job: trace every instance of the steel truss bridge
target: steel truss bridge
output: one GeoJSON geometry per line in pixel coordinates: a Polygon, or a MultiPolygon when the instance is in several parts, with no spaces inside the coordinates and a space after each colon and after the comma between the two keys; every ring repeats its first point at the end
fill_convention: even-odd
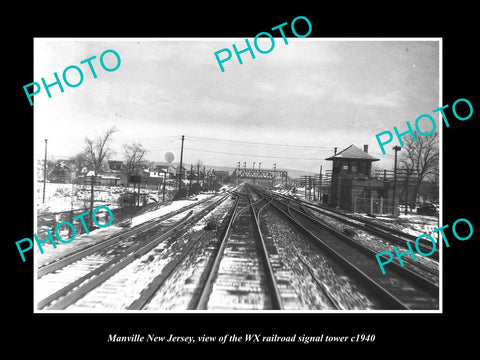
{"type": "Polygon", "coordinates": [[[253,179],[254,183],[256,179],[263,180],[271,180],[272,184],[276,179],[280,179],[282,183],[287,182],[287,178],[288,174],[287,171],[278,170],[270,169],[236,168],[232,174],[237,181],[237,182],[242,179],[253,179]]]}

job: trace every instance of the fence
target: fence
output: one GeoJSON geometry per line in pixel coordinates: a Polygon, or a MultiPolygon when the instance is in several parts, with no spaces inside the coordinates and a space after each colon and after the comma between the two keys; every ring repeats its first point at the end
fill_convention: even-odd
{"type": "MultiPolygon", "coordinates": [[[[363,198],[354,196],[353,201],[353,213],[366,213],[382,215],[392,215],[394,207],[393,204],[393,200],[386,200],[382,197],[379,199],[374,199],[373,197],[367,198],[363,198]]],[[[398,199],[396,203],[398,210],[398,199]]]]}

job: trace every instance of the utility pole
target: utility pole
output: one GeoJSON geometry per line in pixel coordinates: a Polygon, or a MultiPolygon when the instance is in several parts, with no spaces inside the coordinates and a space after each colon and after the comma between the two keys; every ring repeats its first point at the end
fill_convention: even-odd
{"type": "Polygon", "coordinates": [[[204,191],[205,189],[205,182],[206,172],[205,167],[204,165],[203,173],[202,182],[202,187],[204,191]]]}
{"type": "Polygon", "coordinates": [[[240,162],[241,161],[237,162],[238,168],[236,172],[235,170],[235,181],[236,185],[239,185],[239,180],[240,166],[240,162]]]}
{"type": "Polygon", "coordinates": [[[406,193],[405,198],[405,215],[407,215],[408,214],[409,198],[408,199],[409,191],[409,178],[412,173],[413,175],[413,167],[411,172],[408,167],[405,169],[406,173],[406,177],[405,181],[406,185],[405,190],[406,193]]]}
{"type": "Polygon", "coordinates": [[[324,194],[321,194],[322,186],[322,165],[320,165],[319,180],[318,195],[318,199],[321,203],[321,195],[322,195],[324,194]]]}
{"type": "MultiPolygon", "coordinates": [[[[313,200],[316,201],[316,187],[315,189],[316,181],[315,176],[312,177],[313,193],[313,200]]],[[[318,185],[317,183],[317,187],[318,189],[318,185]]]]}
{"type": "Polygon", "coordinates": [[[184,135],[182,135],[181,142],[182,140],[181,148],[180,165],[179,182],[179,195],[181,191],[182,179],[182,175],[183,157],[183,151],[184,139],[184,135]]]}
{"type": "Polygon", "coordinates": [[[395,152],[394,169],[394,179],[393,198],[393,216],[396,217],[397,215],[396,200],[396,196],[397,176],[397,152],[401,150],[401,147],[399,146],[395,146],[392,148],[395,152]]]}
{"type": "Polygon", "coordinates": [[[205,173],[207,177],[207,186],[206,184],[207,192],[211,191],[210,190],[210,170],[209,170],[207,175],[207,172],[205,173]]]}
{"type": "Polygon", "coordinates": [[[192,191],[191,191],[193,170],[193,165],[191,164],[190,174],[189,179],[190,177],[189,182],[189,190],[188,195],[191,196],[192,191]]]}
{"type": "Polygon", "coordinates": [[[309,186],[308,195],[308,199],[311,200],[312,200],[312,186],[313,188],[313,195],[315,198],[315,183],[312,178],[314,177],[311,175],[309,175],[308,178],[309,186]]]}
{"type": "Polygon", "coordinates": [[[166,177],[166,172],[164,172],[163,177],[163,186],[162,197],[162,201],[165,202],[165,193],[166,177]]]}
{"type": "Polygon", "coordinates": [[[274,187],[274,183],[276,178],[276,163],[274,163],[273,166],[274,174],[273,172],[272,181],[272,187],[274,187]]]}
{"type": "Polygon", "coordinates": [[[44,167],[44,177],[43,192],[43,196],[42,203],[45,203],[45,194],[47,175],[46,169],[47,163],[47,145],[48,139],[44,139],[45,143],[45,150],[44,167]]]}
{"type": "Polygon", "coordinates": [[[197,186],[196,191],[197,195],[200,191],[199,188],[200,190],[199,185],[199,178],[200,174],[199,172],[200,162],[198,162],[197,165],[197,186]]]}

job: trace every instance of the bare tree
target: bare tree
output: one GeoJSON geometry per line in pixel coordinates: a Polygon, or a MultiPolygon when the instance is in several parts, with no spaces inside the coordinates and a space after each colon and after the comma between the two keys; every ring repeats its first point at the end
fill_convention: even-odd
{"type": "Polygon", "coordinates": [[[409,178],[413,174],[412,180],[414,182],[412,199],[416,202],[420,186],[421,186],[424,181],[438,177],[439,167],[439,141],[438,132],[436,132],[429,136],[422,136],[415,132],[416,141],[413,141],[413,138],[409,138],[405,141],[400,161],[400,169],[406,169],[404,170],[409,178]]]}
{"type": "Polygon", "coordinates": [[[80,153],[76,155],[75,155],[70,158],[70,162],[73,166],[74,168],[77,172],[81,172],[83,168],[87,165],[84,153],[80,153]]]}
{"type": "Polygon", "coordinates": [[[130,144],[124,144],[124,157],[126,161],[126,171],[128,175],[132,175],[137,173],[137,172],[142,166],[145,162],[144,156],[148,151],[139,143],[134,143],[130,144]]]}
{"type": "Polygon", "coordinates": [[[90,226],[94,225],[93,224],[93,217],[94,193],[94,185],[97,177],[99,173],[102,168],[102,164],[106,157],[113,153],[111,149],[108,144],[112,136],[117,130],[115,127],[112,127],[103,134],[94,139],[85,138],[86,146],[84,150],[84,158],[89,168],[93,173],[91,180],[90,212],[90,226]]]}
{"type": "Polygon", "coordinates": [[[201,159],[197,159],[196,164],[196,168],[197,178],[196,182],[195,193],[200,193],[200,177],[201,169],[200,169],[203,164],[203,162],[201,159]]]}

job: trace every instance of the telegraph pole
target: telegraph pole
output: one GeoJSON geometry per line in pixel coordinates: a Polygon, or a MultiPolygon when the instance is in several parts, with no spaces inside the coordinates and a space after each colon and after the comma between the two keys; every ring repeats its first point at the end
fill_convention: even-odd
{"type": "Polygon", "coordinates": [[[191,189],[192,185],[193,165],[191,164],[189,184],[189,189],[188,196],[191,196],[192,191],[191,189]]]}
{"type": "Polygon", "coordinates": [[[393,216],[396,217],[397,215],[396,200],[396,196],[397,176],[397,152],[401,150],[401,147],[399,146],[395,146],[392,148],[395,152],[394,169],[394,178],[393,197],[393,216]]]}
{"type": "Polygon", "coordinates": [[[198,162],[197,165],[197,182],[196,182],[197,184],[196,193],[200,193],[199,182],[199,174],[200,162],[198,162]]]}
{"type": "Polygon", "coordinates": [[[45,150],[44,167],[44,177],[43,192],[43,196],[42,203],[45,203],[45,196],[46,182],[47,176],[46,172],[47,160],[47,143],[48,139],[44,139],[45,143],[45,150]]]}
{"type": "Polygon", "coordinates": [[[320,165],[319,180],[318,197],[318,199],[321,203],[321,195],[324,195],[320,193],[323,191],[322,190],[322,165],[320,165]]]}
{"type": "Polygon", "coordinates": [[[236,179],[235,179],[236,181],[236,185],[239,185],[239,181],[240,167],[240,162],[241,161],[237,162],[238,167],[238,171],[235,172],[236,176],[235,175],[236,179]]]}
{"type": "Polygon", "coordinates": [[[162,201],[165,202],[165,193],[166,177],[166,172],[164,172],[163,177],[163,184],[162,197],[162,201]]]}
{"type": "Polygon", "coordinates": [[[183,151],[184,139],[184,135],[182,135],[181,142],[182,140],[181,149],[180,164],[180,168],[179,185],[179,195],[181,191],[182,179],[182,175],[183,157],[183,151]]]}
{"type": "Polygon", "coordinates": [[[276,178],[277,173],[276,175],[276,163],[274,163],[273,166],[273,170],[274,170],[272,178],[272,187],[274,187],[274,183],[276,178]]]}

